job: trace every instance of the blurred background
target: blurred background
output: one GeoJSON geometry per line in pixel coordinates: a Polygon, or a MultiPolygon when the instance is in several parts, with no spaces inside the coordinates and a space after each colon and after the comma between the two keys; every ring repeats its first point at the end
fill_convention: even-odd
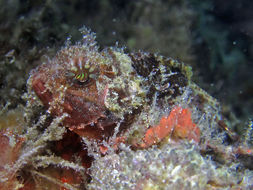
{"type": "Polygon", "coordinates": [[[117,45],[125,48],[127,52],[142,50],[156,53],[176,59],[192,66],[194,74],[193,79],[197,84],[221,102],[223,114],[228,120],[236,131],[240,132],[247,121],[253,117],[253,5],[253,1],[248,0],[128,0],[38,0],[0,0],[0,109],[12,109],[25,102],[22,98],[22,94],[26,92],[26,80],[28,79],[30,70],[34,68],[61,48],[70,36],[73,43],[81,39],[80,28],[86,26],[96,33],[100,48],[117,45]]]}

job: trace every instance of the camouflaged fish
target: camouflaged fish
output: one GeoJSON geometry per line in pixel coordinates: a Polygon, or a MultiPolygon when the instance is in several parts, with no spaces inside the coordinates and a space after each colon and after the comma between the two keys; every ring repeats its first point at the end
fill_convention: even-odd
{"type": "Polygon", "coordinates": [[[144,147],[160,142],[166,136],[173,136],[177,138],[187,138],[199,142],[203,136],[218,134],[219,128],[217,122],[220,116],[219,111],[219,106],[216,100],[210,96],[191,81],[192,72],[191,67],[172,59],[155,54],[142,52],[132,53],[125,53],[124,49],[116,48],[108,48],[100,50],[95,40],[95,34],[85,29],[82,41],[74,45],[67,45],[57,52],[55,57],[42,64],[32,71],[28,82],[31,91],[34,91],[39,99],[52,115],[56,117],[61,116],[65,113],[69,114],[64,120],[63,125],[72,131],[83,137],[100,140],[109,138],[114,134],[117,128],[117,136],[126,136],[134,144],[140,144],[144,147]],[[176,111],[172,117],[172,110],[176,111]],[[147,130],[155,126],[154,130],[147,130]],[[204,130],[206,135],[202,135],[204,130]],[[166,135],[159,134],[164,132],[166,135]]]}

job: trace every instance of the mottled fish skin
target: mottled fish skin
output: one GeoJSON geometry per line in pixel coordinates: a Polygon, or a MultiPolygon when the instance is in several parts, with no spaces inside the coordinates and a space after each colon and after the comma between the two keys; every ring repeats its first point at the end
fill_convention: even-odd
{"type": "MultiPolygon", "coordinates": [[[[155,54],[142,52],[132,53],[125,53],[122,49],[112,48],[108,48],[100,51],[96,43],[93,33],[86,33],[82,42],[75,45],[68,45],[60,50],[54,57],[31,72],[30,81],[31,87],[44,105],[53,116],[60,116],[67,112],[68,116],[64,120],[64,125],[71,130],[82,136],[95,139],[104,139],[110,137],[114,132],[115,126],[119,127],[119,134],[124,132],[134,126],[134,130],[139,127],[142,130],[146,129],[151,125],[156,125],[163,115],[167,116],[174,105],[183,104],[189,106],[195,102],[191,99],[198,97],[198,92],[192,88],[194,83],[190,82],[192,74],[191,67],[172,59],[155,54]],[[183,98],[187,92],[192,92],[192,98],[183,98]],[[185,102],[188,101],[189,105],[185,102]]],[[[197,105],[201,101],[195,101],[197,107],[203,107],[203,105],[197,105]]],[[[207,101],[202,101],[201,104],[207,103],[207,101]]]]}

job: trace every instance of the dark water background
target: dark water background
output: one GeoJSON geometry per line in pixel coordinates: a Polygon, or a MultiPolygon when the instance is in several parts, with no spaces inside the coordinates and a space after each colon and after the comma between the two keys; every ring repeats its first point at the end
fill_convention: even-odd
{"type": "Polygon", "coordinates": [[[114,46],[117,42],[120,47],[126,47],[126,51],[136,51],[141,50],[159,53],[189,64],[193,67],[195,82],[220,101],[223,106],[223,113],[237,130],[250,118],[253,118],[253,7],[253,1],[249,0],[138,0],[65,0],[58,1],[42,0],[36,1],[20,0],[0,0],[0,102],[1,108],[8,104],[10,110],[21,104],[25,104],[21,96],[26,90],[26,82],[30,70],[40,64],[43,59],[43,55],[53,55],[64,43],[67,37],[71,36],[74,43],[82,37],[78,30],[85,25],[97,34],[98,42],[102,48],[108,46],[114,46]]]}

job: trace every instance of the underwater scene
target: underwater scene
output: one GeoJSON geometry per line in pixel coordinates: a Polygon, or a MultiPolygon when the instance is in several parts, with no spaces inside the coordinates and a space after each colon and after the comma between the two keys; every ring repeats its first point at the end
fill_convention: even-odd
{"type": "Polygon", "coordinates": [[[253,190],[253,1],[249,0],[94,0],[37,0],[0,0],[0,190],[229,190],[253,190]]]}

